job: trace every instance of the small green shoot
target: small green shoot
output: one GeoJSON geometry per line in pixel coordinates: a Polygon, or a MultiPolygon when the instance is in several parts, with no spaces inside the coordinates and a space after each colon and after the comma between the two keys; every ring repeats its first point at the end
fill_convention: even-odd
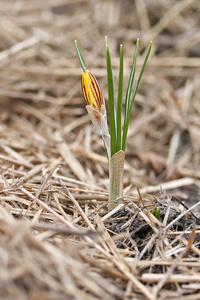
{"type": "MultiPolygon", "coordinates": [[[[82,91],[87,104],[86,107],[93,123],[102,136],[109,163],[109,173],[110,185],[109,200],[114,201],[123,195],[123,176],[124,168],[125,150],[128,131],[134,100],[149,57],[152,45],[152,41],[150,43],[138,78],[133,88],[133,83],[135,78],[136,64],[139,47],[139,39],[137,39],[135,49],[134,56],[126,92],[124,107],[124,122],[122,127],[122,115],[123,93],[123,46],[120,45],[119,79],[118,86],[118,95],[116,108],[115,104],[114,83],[110,52],[107,35],[105,38],[105,46],[107,70],[108,94],[109,122],[109,128],[107,122],[107,117],[104,100],[101,91],[100,87],[94,75],[87,69],[77,43],[75,40],[75,46],[80,63],[83,70],[82,77],[82,91]]],[[[156,209],[156,217],[160,219],[160,211],[156,209]]],[[[112,210],[113,206],[111,203],[110,207],[112,210]]]]}
{"type": "Polygon", "coordinates": [[[152,214],[156,217],[159,222],[160,220],[160,209],[158,206],[155,211],[153,210],[152,209],[152,214]]]}

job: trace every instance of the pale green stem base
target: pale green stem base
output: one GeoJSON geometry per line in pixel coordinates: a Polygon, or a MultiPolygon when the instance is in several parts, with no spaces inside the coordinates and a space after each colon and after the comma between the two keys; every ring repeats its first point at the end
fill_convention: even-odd
{"type": "Polygon", "coordinates": [[[123,196],[123,182],[124,168],[125,152],[121,150],[120,150],[111,157],[109,164],[109,185],[110,183],[109,190],[109,203],[108,207],[109,211],[117,206],[118,204],[115,200],[120,197],[123,196]]]}

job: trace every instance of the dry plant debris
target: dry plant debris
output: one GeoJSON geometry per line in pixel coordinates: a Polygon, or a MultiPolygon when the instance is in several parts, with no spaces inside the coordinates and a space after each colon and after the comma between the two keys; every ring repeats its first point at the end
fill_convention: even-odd
{"type": "MultiPolygon", "coordinates": [[[[34,1],[0,0],[0,151],[0,299],[150,299],[169,299],[200,300],[200,223],[199,218],[200,158],[200,104],[199,88],[200,52],[200,5],[198,0],[162,1],[129,0],[119,1],[82,0],[34,1]],[[113,56],[114,79],[117,80],[119,42],[123,44],[125,50],[125,80],[128,79],[133,54],[132,50],[137,38],[143,43],[140,49],[140,56],[151,38],[154,46],[135,104],[129,132],[125,169],[125,195],[118,206],[107,214],[108,186],[108,167],[102,143],[89,120],[81,93],[79,78],[81,72],[74,48],[74,39],[78,40],[84,56],[101,85],[104,97],[107,101],[106,73],[103,41],[106,34],[109,38],[113,56]],[[160,208],[161,220],[156,219],[152,212],[156,207],[160,208]]],[[[138,68],[142,63],[142,58],[138,60],[138,68]]]]}

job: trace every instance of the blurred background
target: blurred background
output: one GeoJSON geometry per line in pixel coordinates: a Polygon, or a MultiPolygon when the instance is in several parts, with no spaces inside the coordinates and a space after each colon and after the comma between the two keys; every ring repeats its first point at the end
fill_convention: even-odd
{"type": "MultiPolygon", "coordinates": [[[[77,40],[87,67],[97,78],[101,86],[105,100],[107,101],[107,84],[104,45],[104,36],[108,36],[111,53],[116,92],[118,83],[119,45],[124,44],[124,97],[133,58],[136,39],[140,38],[139,56],[137,64],[136,80],[140,70],[147,46],[152,39],[153,47],[134,105],[127,143],[125,173],[125,187],[136,186],[140,187],[186,176],[199,177],[200,121],[200,96],[199,92],[200,80],[200,2],[196,0],[125,0],[121,1],[117,0],[47,0],[43,1],[33,0],[8,0],[0,2],[0,154],[15,159],[30,163],[35,166],[40,165],[48,166],[61,163],[63,167],[59,172],[60,175],[91,183],[106,189],[108,184],[108,168],[102,141],[93,127],[86,112],[84,100],[82,96],[80,81],[82,71],[75,51],[74,40],[77,40]]],[[[1,157],[2,173],[8,172],[8,162],[1,157]]],[[[17,176],[21,176],[19,170],[17,176]]]]}

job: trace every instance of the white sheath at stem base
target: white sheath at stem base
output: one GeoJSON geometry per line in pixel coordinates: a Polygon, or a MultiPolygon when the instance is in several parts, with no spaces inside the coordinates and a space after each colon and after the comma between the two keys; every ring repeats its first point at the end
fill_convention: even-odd
{"type": "Polygon", "coordinates": [[[124,168],[125,152],[122,150],[120,150],[111,157],[109,164],[109,202],[108,209],[110,210],[117,206],[117,204],[116,199],[122,196],[123,196],[123,182],[124,168]]]}

